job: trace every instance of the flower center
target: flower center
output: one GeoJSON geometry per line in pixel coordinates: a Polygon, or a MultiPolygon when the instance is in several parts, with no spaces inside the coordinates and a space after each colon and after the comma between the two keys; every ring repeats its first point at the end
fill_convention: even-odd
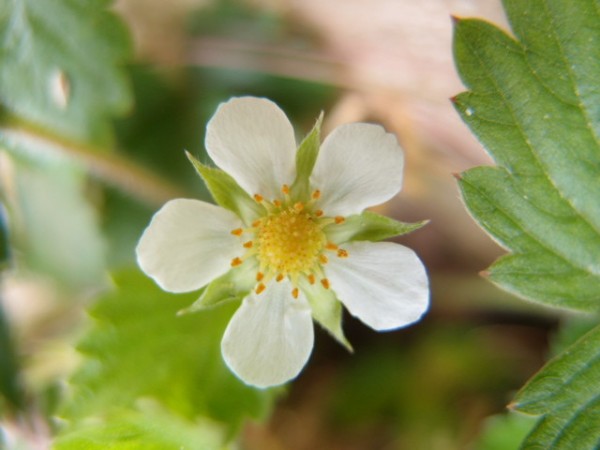
{"type": "Polygon", "coordinates": [[[259,269],[256,275],[256,283],[255,291],[258,295],[266,289],[266,285],[273,277],[277,283],[288,277],[294,286],[292,294],[295,299],[299,294],[298,282],[304,277],[312,286],[318,279],[326,290],[330,288],[329,280],[324,276],[323,267],[329,260],[324,252],[328,251],[336,253],[338,258],[347,258],[349,252],[328,241],[324,227],[333,224],[342,224],[345,220],[342,216],[324,217],[324,211],[314,208],[314,203],[321,195],[319,190],[315,190],[307,201],[294,203],[289,196],[290,188],[285,184],[282,188],[283,200],[266,201],[260,194],[254,194],[254,200],[265,207],[269,214],[256,220],[248,230],[240,228],[230,231],[233,235],[241,237],[252,234],[252,239],[243,243],[243,247],[247,250],[245,255],[234,258],[231,262],[232,267],[240,266],[247,258],[256,257],[259,263],[259,269]]]}
{"type": "Polygon", "coordinates": [[[285,276],[296,276],[302,273],[308,273],[318,263],[319,255],[325,246],[326,238],[321,226],[316,221],[313,215],[296,206],[292,206],[261,219],[256,231],[257,253],[260,264],[268,270],[285,276]]]}

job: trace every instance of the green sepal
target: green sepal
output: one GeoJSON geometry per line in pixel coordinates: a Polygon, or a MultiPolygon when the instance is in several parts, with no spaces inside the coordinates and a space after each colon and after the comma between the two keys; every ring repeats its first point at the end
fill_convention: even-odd
{"type": "Polygon", "coordinates": [[[251,260],[247,260],[240,266],[233,268],[223,275],[214,280],[206,286],[198,300],[188,307],[179,311],[177,315],[182,315],[199,311],[215,307],[221,304],[232,301],[238,301],[247,296],[256,283],[256,274],[259,266],[251,260]]]}
{"type": "Polygon", "coordinates": [[[342,324],[342,305],[332,290],[323,288],[320,284],[310,284],[305,279],[300,286],[311,307],[313,319],[321,325],[326,330],[342,345],[350,352],[353,353],[353,348],[343,333],[342,324]]]}
{"type": "Polygon", "coordinates": [[[239,216],[246,225],[250,224],[258,217],[262,216],[266,213],[263,206],[254,201],[249,194],[244,191],[230,175],[217,168],[210,167],[201,163],[192,155],[186,151],[186,155],[198,173],[204,181],[213,198],[218,205],[233,212],[239,216]]]}
{"type": "Polygon", "coordinates": [[[314,167],[318,154],[320,146],[321,135],[321,126],[323,118],[323,113],[321,112],[311,132],[304,138],[297,151],[296,156],[296,177],[290,189],[290,195],[293,200],[306,200],[311,195],[309,179],[314,167]]]}
{"type": "Polygon", "coordinates": [[[350,241],[380,241],[389,238],[409,233],[426,225],[429,221],[423,221],[415,223],[405,223],[368,211],[364,211],[363,213],[347,217],[345,221],[341,224],[332,224],[326,227],[325,231],[329,240],[334,243],[339,244],[350,241]]]}

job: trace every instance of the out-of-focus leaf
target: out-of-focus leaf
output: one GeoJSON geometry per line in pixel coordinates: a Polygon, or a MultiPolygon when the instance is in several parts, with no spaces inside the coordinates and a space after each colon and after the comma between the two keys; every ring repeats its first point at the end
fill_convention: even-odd
{"type": "MultiPolygon", "coordinates": [[[[6,318],[2,307],[0,307],[0,394],[3,398],[0,399],[0,406],[6,406],[6,409],[20,409],[24,407],[25,403],[24,393],[21,384],[19,369],[16,358],[13,342],[10,331],[9,323],[6,318]]],[[[2,413],[4,408],[0,407],[0,413],[2,413]]]]}
{"type": "Polygon", "coordinates": [[[472,169],[466,172],[459,182],[466,205],[475,219],[511,253],[489,268],[489,279],[507,290],[528,299],[555,306],[586,311],[600,311],[600,203],[597,196],[600,191],[600,111],[597,106],[600,101],[600,24],[597,1],[593,0],[535,0],[529,1],[505,0],[504,5],[516,40],[489,24],[476,20],[459,20],[456,25],[454,47],[456,63],[463,80],[470,90],[456,97],[455,104],[462,117],[485,146],[499,166],[472,169]]]}
{"type": "Polygon", "coordinates": [[[517,450],[521,447],[521,443],[525,437],[530,431],[535,423],[535,419],[525,415],[510,413],[509,414],[493,416],[489,418],[485,421],[483,433],[476,443],[473,448],[477,450],[517,450]]]}
{"type": "Polygon", "coordinates": [[[538,374],[533,377],[517,395],[512,406],[515,410],[532,415],[541,415],[542,417],[523,443],[523,448],[596,450],[600,444],[600,394],[597,381],[600,380],[600,327],[596,327],[561,354],[549,362],[538,374]]]}
{"type": "Polygon", "coordinates": [[[152,398],[171,413],[193,421],[201,415],[222,423],[232,432],[246,418],[258,419],[265,416],[273,400],[275,390],[260,391],[244,385],[226,368],[220,353],[220,341],[227,323],[237,305],[230,304],[198,313],[177,316],[177,312],[195,300],[195,293],[175,296],[162,291],[149,279],[137,271],[126,271],[115,276],[116,290],[104,296],[90,311],[96,322],[79,346],[87,359],[72,380],[73,394],[62,414],[76,424],[71,428],[76,430],[85,418],[104,417],[116,408],[131,408],[142,398],[152,398]]]}
{"type": "Polygon", "coordinates": [[[84,194],[86,183],[85,178],[81,171],[69,164],[58,164],[40,165],[14,158],[15,165],[14,176],[14,194],[13,203],[9,206],[12,217],[12,240],[19,251],[19,255],[28,268],[52,276],[68,285],[80,287],[102,283],[106,278],[104,270],[104,246],[96,214],[84,194]]]}
{"type": "Polygon", "coordinates": [[[74,1],[68,0],[7,0],[0,3],[0,104],[13,115],[46,128],[56,134],[84,141],[107,142],[112,134],[109,119],[129,107],[130,94],[124,75],[119,67],[130,55],[130,43],[125,27],[108,8],[110,2],[105,0],[74,1]]]}
{"type": "Polygon", "coordinates": [[[175,450],[184,449],[217,450],[224,449],[225,437],[224,431],[218,424],[205,421],[189,421],[160,409],[155,405],[147,407],[134,411],[120,411],[97,423],[83,425],[75,430],[61,435],[56,439],[52,448],[56,450],[74,450],[78,449],[95,450],[131,450],[135,449],[154,450],[175,450]]]}

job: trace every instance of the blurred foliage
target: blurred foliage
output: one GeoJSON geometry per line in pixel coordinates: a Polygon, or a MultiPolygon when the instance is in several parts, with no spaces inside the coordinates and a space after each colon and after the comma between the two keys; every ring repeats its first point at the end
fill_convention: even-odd
{"type": "Polygon", "coordinates": [[[228,370],[220,356],[220,339],[235,307],[230,305],[196,314],[178,316],[177,312],[190,304],[197,297],[195,293],[177,296],[164,292],[143,274],[137,271],[127,271],[115,276],[116,289],[99,300],[90,312],[96,322],[79,345],[79,349],[87,359],[71,381],[73,392],[61,415],[72,422],[68,429],[70,433],[79,434],[91,417],[108,418],[116,411],[120,418],[123,408],[134,409],[141,399],[153,399],[168,410],[174,421],[186,419],[193,421],[204,416],[222,423],[221,427],[230,435],[238,429],[245,417],[264,418],[269,409],[276,390],[262,391],[245,386],[228,370]]]}

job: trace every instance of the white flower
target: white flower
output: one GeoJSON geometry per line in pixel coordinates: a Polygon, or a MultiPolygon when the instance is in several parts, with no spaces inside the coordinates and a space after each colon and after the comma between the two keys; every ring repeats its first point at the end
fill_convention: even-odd
{"type": "Polygon", "coordinates": [[[224,172],[208,168],[193,161],[221,206],[190,199],[172,200],[157,212],[141,238],[136,250],[139,266],[164,289],[171,292],[193,291],[208,285],[197,303],[201,307],[234,297],[244,298],[229,324],[222,339],[222,354],[229,368],[248,384],[263,387],[281,384],[297,376],[309,358],[313,345],[313,318],[323,325],[341,342],[349,347],[341,330],[341,302],[351,314],[376,330],[390,330],[408,325],[418,320],[428,308],[429,291],[425,269],[413,251],[396,243],[371,241],[402,233],[400,223],[364,211],[365,208],[385,202],[399,192],[402,182],[403,154],[394,136],[375,125],[360,123],[343,125],[334,130],[319,147],[319,123],[298,149],[291,124],[278,106],[266,99],[243,97],[221,104],[207,126],[206,147],[211,158],[224,172]]]}

